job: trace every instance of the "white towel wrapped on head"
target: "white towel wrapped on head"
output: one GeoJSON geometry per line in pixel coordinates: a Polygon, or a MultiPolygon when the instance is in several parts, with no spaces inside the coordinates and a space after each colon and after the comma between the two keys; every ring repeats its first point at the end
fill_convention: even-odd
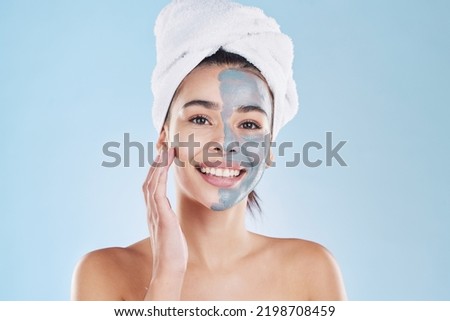
{"type": "Polygon", "coordinates": [[[152,113],[154,124],[157,130],[161,130],[172,98],[178,86],[191,70],[195,68],[203,59],[213,54],[221,48],[226,51],[241,55],[261,71],[267,82],[274,96],[273,140],[277,135],[280,129],[293,118],[298,109],[298,98],[292,70],[293,56],[293,47],[291,39],[280,31],[279,25],[274,19],[265,15],[261,9],[247,6],[225,0],[174,0],[162,10],[157,19],[154,30],[156,38],[157,61],[152,77],[152,88],[154,99],[154,104],[152,113]]]}

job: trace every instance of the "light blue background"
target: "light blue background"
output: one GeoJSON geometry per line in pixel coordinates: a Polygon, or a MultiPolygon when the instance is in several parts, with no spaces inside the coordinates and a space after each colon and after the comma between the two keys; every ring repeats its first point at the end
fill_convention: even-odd
{"type": "MultiPolygon", "coordinates": [[[[347,140],[340,154],[350,166],[275,168],[268,170],[257,190],[263,200],[264,215],[248,222],[251,230],[275,236],[305,238],[321,243],[333,252],[341,267],[350,300],[450,300],[449,136],[450,6],[448,1],[338,1],[332,0],[250,1],[242,2],[259,6],[277,19],[284,31],[292,37],[296,48],[295,71],[301,103],[299,115],[281,131],[277,141],[295,141],[289,153],[300,152],[304,143],[314,140],[324,144],[326,131],[332,131],[334,141],[347,140]]],[[[75,264],[83,254],[97,248],[128,245],[146,236],[147,231],[141,187],[148,168],[138,168],[136,156],[130,168],[103,168],[102,145],[109,141],[123,142],[123,133],[128,132],[134,141],[147,142],[157,139],[151,120],[150,76],[155,62],[153,28],[154,20],[166,1],[7,1],[0,2],[0,101],[1,107],[0,300],[69,300],[71,276],[75,264]]],[[[316,151],[311,157],[323,157],[323,151],[316,151]]],[[[280,163],[290,157],[277,157],[280,163]]]]}

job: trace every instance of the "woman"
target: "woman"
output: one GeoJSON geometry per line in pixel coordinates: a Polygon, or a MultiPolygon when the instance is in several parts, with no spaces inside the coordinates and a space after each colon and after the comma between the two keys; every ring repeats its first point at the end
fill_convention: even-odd
{"type": "Polygon", "coordinates": [[[345,292],[338,267],[329,252],[318,244],[304,240],[271,238],[247,231],[245,227],[246,206],[258,206],[254,189],[273,157],[268,147],[282,126],[294,116],[297,106],[297,98],[292,73],[292,51],[290,39],[281,33],[277,24],[258,9],[246,7],[226,1],[173,1],[158,17],[155,30],[157,39],[157,62],[152,81],[155,102],[153,113],[155,125],[160,132],[157,147],[159,154],[151,167],[143,188],[148,211],[149,237],[126,248],[112,248],[95,251],[85,256],[75,271],[72,298],[80,300],[345,300],[345,292]],[[166,196],[167,175],[170,166],[174,171],[176,194],[176,207],[172,208],[166,196]]]}

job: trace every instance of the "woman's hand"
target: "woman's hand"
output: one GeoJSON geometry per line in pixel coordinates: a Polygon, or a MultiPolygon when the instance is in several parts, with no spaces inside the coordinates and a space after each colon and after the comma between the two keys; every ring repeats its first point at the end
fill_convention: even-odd
{"type": "Polygon", "coordinates": [[[153,163],[150,169],[143,187],[144,194],[147,207],[147,215],[153,259],[153,266],[151,279],[145,300],[179,300],[185,272],[187,267],[188,253],[186,240],[179,224],[178,219],[171,207],[168,199],[166,195],[168,170],[174,159],[174,148],[163,149],[153,163]]]}

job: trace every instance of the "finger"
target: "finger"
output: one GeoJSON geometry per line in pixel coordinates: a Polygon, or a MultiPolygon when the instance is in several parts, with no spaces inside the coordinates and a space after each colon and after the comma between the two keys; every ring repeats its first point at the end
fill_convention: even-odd
{"type": "Polygon", "coordinates": [[[147,205],[151,204],[150,200],[151,200],[153,194],[154,194],[158,179],[159,173],[160,170],[166,166],[167,162],[167,157],[163,156],[164,151],[160,151],[154,162],[152,163],[151,174],[149,171],[149,174],[145,183],[144,191],[147,202],[147,205]]]}
{"type": "Polygon", "coordinates": [[[155,201],[160,202],[165,205],[170,207],[166,194],[167,192],[167,182],[168,172],[169,168],[173,161],[174,157],[174,152],[173,148],[170,148],[167,152],[167,161],[168,159],[167,165],[162,168],[158,175],[156,188],[155,191],[155,201]]]}
{"type": "Polygon", "coordinates": [[[154,172],[152,176],[156,178],[154,180],[153,177],[150,178],[152,188],[151,189],[152,193],[156,188],[158,184],[157,185],[158,178],[160,174],[158,170],[158,169],[162,169],[162,170],[167,172],[174,159],[174,150],[175,149],[171,148],[170,149],[166,149],[161,151],[159,156],[158,157],[158,163],[154,172]]]}
{"type": "Polygon", "coordinates": [[[173,161],[174,157],[174,151],[172,147],[171,149],[167,150],[168,149],[163,150],[160,159],[164,159],[166,161],[161,161],[160,166],[156,168],[150,180],[148,193],[151,199],[150,204],[151,211],[150,215],[153,223],[159,220],[160,216],[159,213],[161,212],[170,211],[171,209],[169,201],[166,195],[167,187],[167,176],[168,170],[173,161]]]}
{"type": "Polygon", "coordinates": [[[164,167],[169,164],[168,159],[168,154],[169,148],[167,144],[163,144],[159,152],[160,156],[161,156],[160,161],[160,166],[164,167]]]}
{"type": "Polygon", "coordinates": [[[146,178],[143,184],[142,188],[144,193],[144,197],[147,205],[148,205],[148,198],[149,182],[155,171],[155,170],[157,167],[160,159],[160,155],[157,155],[157,156],[155,159],[152,163],[146,178]]]}
{"type": "Polygon", "coordinates": [[[150,178],[155,169],[158,165],[157,165],[160,161],[160,154],[158,154],[155,159],[152,163],[147,176],[145,181],[148,181],[150,178]]]}
{"type": "MultiPolygon", "coordinates": [[[[147,193],[149,202],[152,198],[156,187],[159,174],[164,164],[163,157],[160,151],[160,153],[155,161],[152,165],[153,169],[152,173],[147,182],[147,193]]],[[[150,201],[148,205],[151,205],[150,201]]]]}
{"type": "Polygon", "coordinates": [[[173,162],[175,157],[175,148],[171,147],[163,152],[164,153],[163,156],[164,160],[166,160],[166,164],[163,165],[164,169],[168,171],[169,168],[173,162]]]}

